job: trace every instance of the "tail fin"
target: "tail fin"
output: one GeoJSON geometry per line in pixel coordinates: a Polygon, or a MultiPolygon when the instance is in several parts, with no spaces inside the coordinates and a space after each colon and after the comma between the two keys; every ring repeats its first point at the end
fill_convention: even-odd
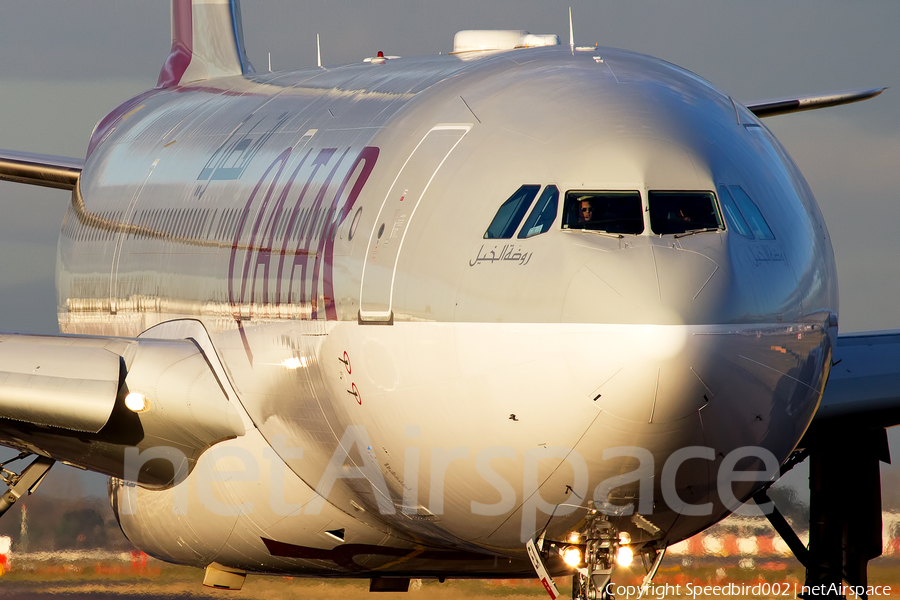
{"type": "Polygon", "coordinates": [[[172,45],[170,53],[160,72],[157,88],[164,88],[221,77],[253,73],[254,69],[247,58],[244,46],[240,8],[240,0],[172,0],[172,45]]]}

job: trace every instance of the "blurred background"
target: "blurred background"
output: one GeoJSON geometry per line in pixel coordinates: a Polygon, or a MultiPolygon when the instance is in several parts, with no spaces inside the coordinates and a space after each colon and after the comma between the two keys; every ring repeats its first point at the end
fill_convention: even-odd
{"type": "MultiPolygon", "coordinates": [[[[896,0],[850,3],[837,0],[604,0],[572,0],[576,43],[621,47],[660,57],[696,72],[742,102],[863,87],[894,86],[869,102],[765,120],[805,173],[829,225],[838,266],[841,298],[841,332],[900,328],[900,82],[900,61],[896,56],[900,6],[896,0]]],[[[170,46],[168,1],[84,0],[77,2],[0,0],[0,148],[82,157],[94,123],[123,101],[153,86],[170,46]]],[[[553,0],[459,0],[452,3],[429,0],[332,1],[243,0],[244,32],[249,55],[258,70],[280,70],[316,66],[316,33],[320,34],[324,65],[361,61],[379,51],[402,56],[447,53],[457,30],[475,28],[527,29],[533,33],[557,33],[567,42],[569,2],[553,0]]],[[[91,554],[86,562],[67,562],[81,575],[104,563],[121,577],[141,577],[166,568],[135,553],[120,532],[106,499],[106,479],[57,464],[37,494],[16,506],[0,522],[0,556],[6,543],[12,567],[1,587],[16,573],[16,556],[45,553],[48,558],[91,554]]],[[[55,258],[57,233],[69,198],[67,193],[0,182],[0,331],[56,332],[55,258]]],[[[734,517],[671,551],[660,577],[675,568],[708,580],[800,572],[764,519],[734,517]]],[[[872,573],[891,568],[900,515],[900,471],[883,464],[885,557],[872,573]]],[[[801,531],[808,515],[805,465],[799,466],[777,487],[778,504],[801,531]]],[[[459,598],[479,590],[440,588],[459,598]]],[[[900,457],[897,433],[890,432],[892,452],[900,457]]],[[[508,594],[532,594],[531,588],[512,587],[508,594]]],[[[330,584],[337,594],[352,591],[330,584]]],[[[0,460],[15,453],[0,451],[0,460]]],[[[133,593],[131,584],[118,593],[133,593]]]]}

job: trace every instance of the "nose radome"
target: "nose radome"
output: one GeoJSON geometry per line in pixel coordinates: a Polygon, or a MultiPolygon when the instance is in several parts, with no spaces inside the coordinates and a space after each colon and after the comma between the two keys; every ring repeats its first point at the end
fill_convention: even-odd
{"type": "Polygon", "coordinates": [[[663,245],[649,244],[642,247],[630,247],[610,252],[597,252],[596,256],[584,263],[571,280],[562,309],[562,322],[636,323],[677,325],[688,324],[707,324],[718,319],[722,311],[721,301],[729,278],[725,268],[717,261],[698,252],[663,245]]]}
{"type": "Polygon", "coordinates": [[[720,268],[716,261],[702,254],[692,251],[663,246],[651,246],[657,275],[660,296],[660,300],[664,305],[679,308],[686,308],[699,299],[720,268]]]}
{"type": "MultiPolygon", "coordinates": [[[[725,266],[701,252],[677,247],[672,238],[646,238],[633,240],[639,246],[598,253],[584,263],[571,282],[563,311],[564,319],[576,322],[597,322],[617,325],[627,328],[629,333],[618,339],[628,339],[611,358],[617,364],[611,377],[605,375],[591,395],[599,409],[632,423],[668,423],[691,416],[704,407],[712,395],[703,379],[703,374],[715,359],[704,335],[710,325],[721,323],[728,295],[726,287],[731,278],[725,266]]],[[[709,238],[704,244],[714,246],[718,239],[709,238]]]]}
{"type": "Polygon", "coordinates": [[[615,355],[612,376],[603,378],[591,394],[597,407],[609,414],[634,423],[656,424],[669,423],[696,414],[709,400],[710,393],[701,375],[713,360],[704,336],[694,336],[696,327],[680,325],[628,325],[630,343],[620,345],[615,355]]]}

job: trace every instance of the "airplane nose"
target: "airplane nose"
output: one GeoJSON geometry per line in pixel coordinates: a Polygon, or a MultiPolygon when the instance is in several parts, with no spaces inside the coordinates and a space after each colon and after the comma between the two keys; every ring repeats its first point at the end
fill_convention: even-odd
{"type": "Polygon", "coordinates": [[[703,370],[709,359],[705,354],[705,348],[697,343],[685,326],[665,325],[632,325],[619,328],[609,341],[613,342],[604,375],[612,370],[612,375],[604,378],[591,393],[595,405],[605,413],[635,424],[656,424],[672,422],[697,413],[708,400],[709,392],[697,371],[703,370]]]}
{"type": "MultiPolygon", "coordinates": [[[[827,314],[799,317],[799,309],[784,311],[784,301],[764,303],[766,287],[783,287],[791,282],[777,280],[785,269],[744,269],[729,250],[725,233],[693,236],[690,250],[671,238],[637,237],[614,249],[604,240],[605,247],[587,255],[570,282],[562,312],[564,322],[605,324],[617,333],[604,342],[603,367],[591,396],[602,411],[633,423],[670,423],[696,413],[720,405],[733,416],[751,412],[754,423],[770,420],[766,416],[789,410],[777,426],[793,432],[789,437],[801,435],[806,423],[790,424],[811,414],[817,400],[815,390],[821,383],[825,356],[829,351],[827,314]]],[[[744,437],[746,443],[759,443],[765,434],[744,437]]]]}
{"type": "Polygon", "coordinates": [[[562,317],[564,322],[644,323],[673,325],[702,324],[722,321],[729,306],[725,300],[730,280],[727,254],[715,247],[699,252],[677,248],[670,242],[645,237],[635,239],[612,251],[598,251],[587,259],[571,280],[563,306],[562,317]]]}
{"type": "Polygon", "coordinates": [[[636,447],[654,456],[657,482],[667,459],[677,451],[689,447],[703,448],[707,457],[687,463],[693,465],[679,471],[676,485],[682,498],[694,505],[717,499],[716,478],[723,459],[736,449],[761,446],[783,461],[800,439],[817,405],[830,350],[827,314],[779,320],[782,304],[764,304],[766,287],[789,283],[768,280],[764,268],[752,270],[735,265],[724,235],[694,236],[690,250],[667,238],[637,238],[620,248],[598,251],[586,258],[571,280],[563,313],[568,322],[601,323],[594,353],[593,385],[587,396],[601,413],[577,448],[602,474],[609,466],[595,455],[612,445],[636,447]],[[754,312],[747,307],[763,307],[754,312]]]}
{"type": "Polygon", "coordinates": [[[672,241],[644,237],[630,240],[620,249],[600,251],[587,258],[570,283],[563,310],[563,319],[575,322],[598,322],[611,326],[619,332],[614,337],[614,350],[605,360],[607,367],[592,394],[597,407],[606,413],[631,422],[648,424],[672,422],[695,414],[707,404],[712,394],[700,373],[706,370],[711,358],[709,348],[696,337],[697,329],[720,321],[727,291],[728,275],[713,252],[688,251],[674,246],[672,241]],[[610,377],[609,361],[616,365],[610,377]]]}

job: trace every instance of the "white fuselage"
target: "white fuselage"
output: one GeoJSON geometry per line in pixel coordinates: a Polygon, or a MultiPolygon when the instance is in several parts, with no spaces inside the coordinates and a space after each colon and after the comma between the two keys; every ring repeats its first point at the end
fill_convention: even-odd
{"type": "MultiPolygon", "coordinates": [[[[717,470],[735,448],[763,447],[782,462],[798,443],[820,401],[836,331],[837,287],[830,240],[810,191],[784,150],[752,114],[704,81],[667,63],[623,51],[552,48],[501,53],[472,60],[438,57],[226,79],[147,93],[117,110],[99,126],[59,241],[58,281],[62,332],[135,336],[164,322],[188,319],[201,323],[248,425],[248,434],[213,448],[185,482],[161,492],[115,484],[115,501],[125,533],[140,547],[163,558],[205,567],[212,562],[249,570],[327,575],[371,573],[486,575],[525,573],[524,542],[544,529],[552,540],[577,527],[589,500],[634,507],[653,527],[639,527],[631,516],[614,517],[637,543],[675,543],[727,515],[717,488],[717,470]],[[711,192],[721,198],[731,190],[752,197],[772,235],[762,235],[721,208],[723,228],[687,235],[657,235],[650,220],[650,192],[711,192]],[[644,214],[641,233],[616,235],[563,226],[569,191],[636,191],[644,214]],[[560,206],[553,225],[538,235],[484,238],[501,204],[523,185],[559,188],[560,206]],[[650,458],[649,489],[631,481],[598,498],[600,482],[636,469],[638,457],[650,458]],[[684,507],[662,495],[668,459],[682,448],[711,449],[685,459],[672,480],[684,507]],[[173,514],[173,501],[189,488],[187,510],[173,514]],[[233,472],[209,481],[209,465],[233,472]],[[325,532],[343,530],[344,545],[325,532]]],[[[756,486],[743,482],[733,492],[743,500],[756,486]]]]}

